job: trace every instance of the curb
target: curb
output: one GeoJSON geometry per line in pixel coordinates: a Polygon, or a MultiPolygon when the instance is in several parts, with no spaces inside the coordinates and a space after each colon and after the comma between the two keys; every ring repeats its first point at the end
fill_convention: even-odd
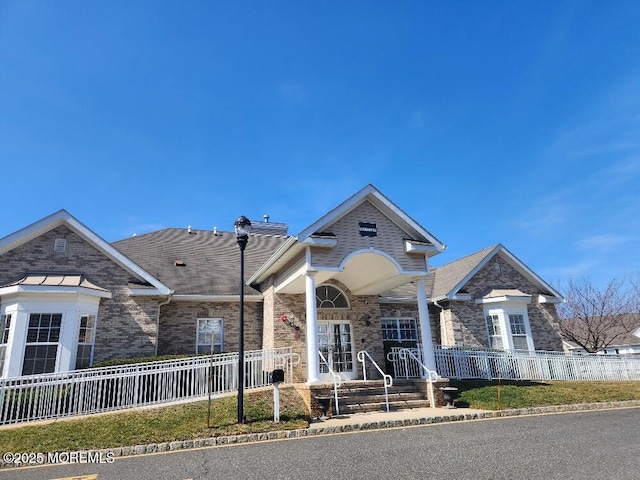
{"type": "MultiPolygon", "coordinates": [[[[337,426],[319,427],[312,426],[302,429],[243,434],[205,438],[201,439],[158,443],[93,450],[92,453],[115,458],[216,446],[255,443],[283,439],[312,437],[321,435],[382,429],[476,420],[519,416],[569,412],[578,412],[640,407],[640,400],[605,402],[525,408],[465,414],[464,413],[438,416],[427,416],[409,419],[355,423],[337,426]]],[[[20,466],[0,462],[0,469],[20,466]]]]}

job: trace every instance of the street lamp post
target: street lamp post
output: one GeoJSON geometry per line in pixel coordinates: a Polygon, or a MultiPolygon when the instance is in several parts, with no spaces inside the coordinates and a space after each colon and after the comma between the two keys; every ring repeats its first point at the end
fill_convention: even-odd
{"type": "Polygon", "coordinates": [[[239,344],[238,377],[238,423],[244,423],[243,404],[244,380],[244,281],[244,253],[251,230],[251,222],[244,216],[240,216],[234,224],[237,241],[240,248],[240,294],[239,317],[239,325],[238,338],[239,344]]]}

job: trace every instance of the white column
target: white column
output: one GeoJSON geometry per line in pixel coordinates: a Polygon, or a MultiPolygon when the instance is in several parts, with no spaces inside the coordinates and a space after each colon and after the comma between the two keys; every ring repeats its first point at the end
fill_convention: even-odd
{"type": "Polygon", "coordinates": [[[417,281],[417,292],[419,316],[423,357],[423,363],[430,371],[436,371],[435,353],[434,350],[428,311],[427,298],[425,285],[425,281],[421,279],[417,281]]]}
{"type": "Polygon", "coordinates": [[[306,332],[307,362],[307,384],[319,382],[319,359],[318,350],[317,327],[316,292],[315,281],[315,271],[307,271],[306,276],[306,332]]]}

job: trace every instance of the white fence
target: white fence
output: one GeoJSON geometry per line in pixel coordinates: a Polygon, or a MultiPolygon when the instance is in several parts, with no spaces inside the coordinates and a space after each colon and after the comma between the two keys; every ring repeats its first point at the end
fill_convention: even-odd
{"type": "MultiPolygon", "coordinates": [[[[0,425],[126,409],[144,405],[160,404],[180,400],[206,396],[211,388],[211,394],[217,394],[236,391],[238,387],[238,353],[230,353],[211,356],[201,356],[184,359],[73,371],[64,373],[39,375],[0,379],[0,425]]],[[[275,369],[284,369],[286,382],[293,382],[293,365],[299,361],[298,355],[293,353],[290,347],[271,350],[261,350],[245,352],[245,388],[249,389],[269,385],[269,374],[275,369]]]]}
{"type": "MultiPolygon", "coordinates": [[[[560,352],[491,351],[473,348],[459,347],[441,347],[435,347],[436,370],[441,377],[460,379],[478,379],[541,380],[626,381],[640,381],[640,357],[620,355],[568,354],[560,352]]],[[[420,366],[409,357],[403,357],[393,350],[389,358],[393,360],[395,378],[412,378],[420,376],[420,366]]],[[[414,351],[419,355],[419,350],[414,351]]]]}

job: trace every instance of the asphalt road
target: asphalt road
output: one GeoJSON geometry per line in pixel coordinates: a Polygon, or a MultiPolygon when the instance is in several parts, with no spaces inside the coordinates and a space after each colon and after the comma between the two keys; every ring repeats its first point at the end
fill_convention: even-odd
{"type": "Polygon", "coordinates": [[[617,410],[516,417],[477,421],[452,423],[285,440],[115,459],[112,464],[93,465],[53,466],[0,471],[0,479],[28,480],[51,479],[87,475],[102,480],[261,479],[401,479],[409,478],[432,479],[640,479],[640,408],[617,410]]]}

